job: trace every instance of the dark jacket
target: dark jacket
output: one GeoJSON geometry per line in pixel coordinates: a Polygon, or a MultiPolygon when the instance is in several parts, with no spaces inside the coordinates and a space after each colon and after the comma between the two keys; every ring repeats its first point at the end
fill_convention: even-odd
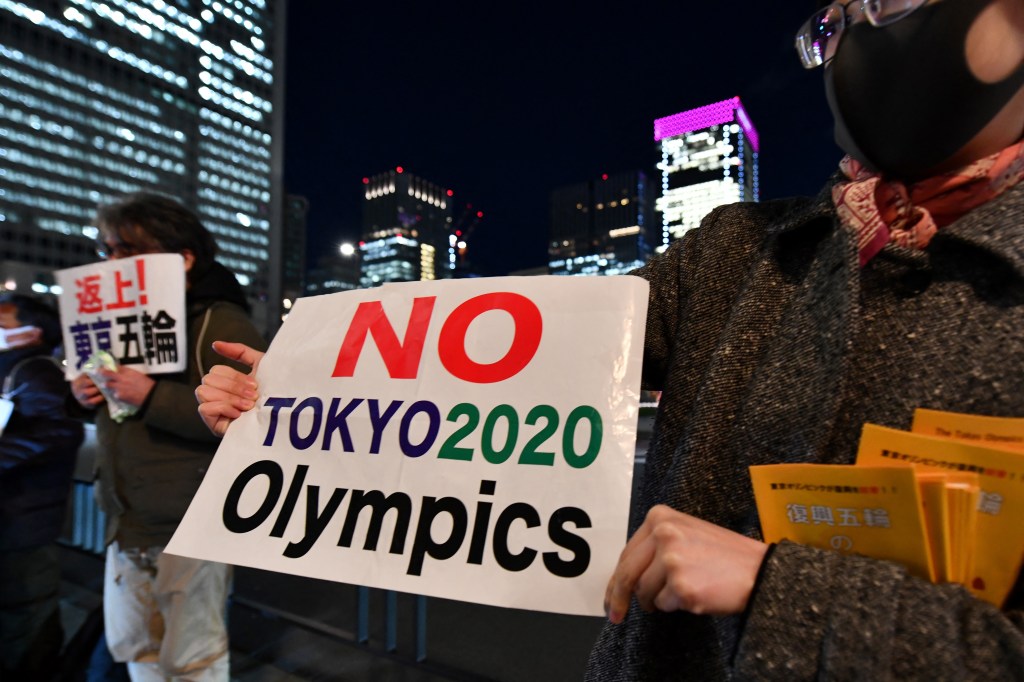
{"type": "Polygon", "coordinates": [[[60,367],[48,357],[45,348],[33,347],[6,351],[0,355],[0,383],[9,377],[10,399],[16,406],[0,439],[0,551],[22,549],[45,545],[56,540],[63,526],[77,451],[83,439],[82,424],[69,416],[66,409],[69,386],[60,367]]]}
{"type": "MultiPolygon", "coordinates": [[[[118,424],[112,420],[104,403],[97,412],[97,492],[100,505],[107,515],[106,542],[118,541],[121,548],[163,546],[168,542],[199,486],[219,443],[199,417],[195,391],[205,373],[215,364],[233,364],[213,351],[211,345],[214,340],[241,342],[258,349],[266,348],[265,342],[248,318],[244,296],[233,275],[221,265],[215,264],[209,271],[192,283],[187,293],[187,367],[181,373],[153,375],[156,384],[144,406],[137,414],[118,424]]],[[[234,365],[238,370],[247,371],[245,367],[234,365]]]]}
{"type": "MultiPolygon", "coordinates": [[[[1023,184],[940,230],[924,253],[888,246],[861,271],[854,236],[837,225],[827,188],[818,198],[735,205],[717,209],[693,232],[638,272],[652,283],[643,373],[646,388],[664,389],[632,527],[659,502],[758,539],[761,534],[748,472],[749,465],[782,462],[853,463],[864,422],[907,430],[915,407],[1002,416],[1024,416],[1024,188],[1023,184]]],[[[953,585],[934,586],[910,577],[896,565],[783,544],[769,558],[743,628],[740,617],[716,618],[679,613],[644,614],[634,604],[622,626],[606,625],[591,656],[587,675],[592,680],[743,679],[1020,679],[1024,672],[1024,642],[1019,611],[1000,611],[953,585]]]]}

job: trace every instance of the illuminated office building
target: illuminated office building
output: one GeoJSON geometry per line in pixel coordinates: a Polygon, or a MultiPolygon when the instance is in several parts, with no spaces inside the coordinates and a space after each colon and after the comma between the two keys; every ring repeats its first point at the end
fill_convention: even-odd
{"type": "Polygon", "coordinates": [[[738,97],[654,120],[654,139],[660,143],[662,182],[661,193],[656,202],[656,209],[661,215],[661,249],[700,223],[701,219],[718,206],[741,201],[757,201],[759,193],[758,170],[759,137],[738,97]]]}
{"type": "Polygon", "coordinates": [[[415,281],[452,278],[457,264],[457,240],[452,228],[451,191],[409,173],[400,167],[364,179],[363,229],[361,247],[363,286],[370,287],[396,281],[415,281]]]}
{"type": "Polygon", "coordinates": [[[195,211],[220,244],[219,260],[236,273],[253,303],[257,322],[272,330],[281,296],[280,230],[283,201],[281,190],[282,70],[284,0],[38,0],[23,2],[0,0],[0,228],[4,261],[33,265],[41,273],[94,261],[92,218],[96,206],[139,189],[173,195],[195,211]]]}
{"type": "Polygon", "coordinates": [[[354,245],[346,243],[340,245],[338,250],[319,256],[314,266],[310,269],[306,289],[307,295],[320,295],[352,290],[361,288],[362,273],[361,266],[361,252],[354,245]]]}
{"type": "Polygon", "coordinates": [[[305,294],[307,284],[306,277],[307,262],[306,255],[309,202],[304,196],[289,194],[285,198],[285,205],[283,213],[283,231],[281,251],[282,275],[282,295],[285,308],[289,310],[294,300],[305,294]]]}
{"type": "Polygon", "coordinates": [[[651,190],[646,176],[641,170],[601,176],[596,180],[558,188],[551,193],[550,204],[551,209],[548,272],[559,275],[604,275],[623,274],[645,263],[652,249],[647,230],[652,225],[651,190]]]}

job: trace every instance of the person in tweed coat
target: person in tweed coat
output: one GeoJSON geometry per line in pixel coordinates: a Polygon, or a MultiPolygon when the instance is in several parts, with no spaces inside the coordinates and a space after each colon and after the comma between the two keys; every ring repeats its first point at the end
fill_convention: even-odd
{"type": "Polygon", "coordinates": [[[782,462],[852,464],[864,422],[907,430],[916,407],[1000,416],[1024,416],[1024,160],[1024,3],[998,0],[829,4],[801,29],[798,47],[807,67],[826,63],[826,82],[840,145],[850,154],[819,197],[721,207],[662,255],[635,273],[651,282],[643,374],[646,388],[663,392],[634,518],[639,521],[607,589],[608,621],[592,652],[587,671],[589,680],[749,679],[920,680],[1024,679],[1024,591],[1021,579],[1001,609],[977,600],[959,585],[930,585],[891,563],[782,543],[773,547],[763,544],[747,467],[782,462]],[[896,114],[912,112],[909,128],[896,114]]]}
{"type": "MultiPolygon", "coordinates": [[[[651,282],[643,371],[644,388],[663,391],[634,517],[639,521],[609,584],[606,602],[609,619],[593,650],[586,673],[589,680],[972,680],[1024,679],[1024,590],[1020,582],[1001,610],[976,599],[958,585],[935,585],[910,577],[899,565],[784,543],[769,548],[762,540],[747,467],[774,462],[853,463],[863,423],[908,429],[915,407],[1003,416],[1024,416],[1024,141],[1024,4],[1017,0],[857,0],[826,5],[801,28],[801,56],[808,67],[830,62],[825,76],[840,143],[850,154],[818,197],[720,207],[666,252],[635,273],[651,282]]],[[[196,391],[206,425],[218,435],[255,401],[257,386],[250,376],[215,366],[196,391]]],[[[224,356],[254,367],[263,355],[239,344],[217,344],[224,356]]]]}

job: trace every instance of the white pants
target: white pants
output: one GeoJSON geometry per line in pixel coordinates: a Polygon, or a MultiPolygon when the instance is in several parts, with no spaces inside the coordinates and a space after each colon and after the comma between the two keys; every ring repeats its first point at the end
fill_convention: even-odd
{"type": "Polygon", "coordinates": [[[227,682],[229,678],[228,638],[225,624],[226,604],[233,569],[228,565],[165,554],[162,547],[120,550],[116,542],[108,546],[105,570],[104,597],[105,636],[114,661],[127,662],[132,682],[177,680],[192,682],[227,682]]]}

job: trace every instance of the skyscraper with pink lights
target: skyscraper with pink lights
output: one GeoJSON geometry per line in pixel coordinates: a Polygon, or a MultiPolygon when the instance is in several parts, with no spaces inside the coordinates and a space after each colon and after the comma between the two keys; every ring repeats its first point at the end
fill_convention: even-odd
{"type": "Polygon", "coordinates": [[[654,205],[661,218],[660,250],[698,225],[705,215],[718,206],[741,201],[757,201],[759,193],[758,168],[759,137],[739,98],[739,96],[654,120],[654,140],[659,143],[661,158],[658,167],[661,172],[661,191],[654,205]]]}

